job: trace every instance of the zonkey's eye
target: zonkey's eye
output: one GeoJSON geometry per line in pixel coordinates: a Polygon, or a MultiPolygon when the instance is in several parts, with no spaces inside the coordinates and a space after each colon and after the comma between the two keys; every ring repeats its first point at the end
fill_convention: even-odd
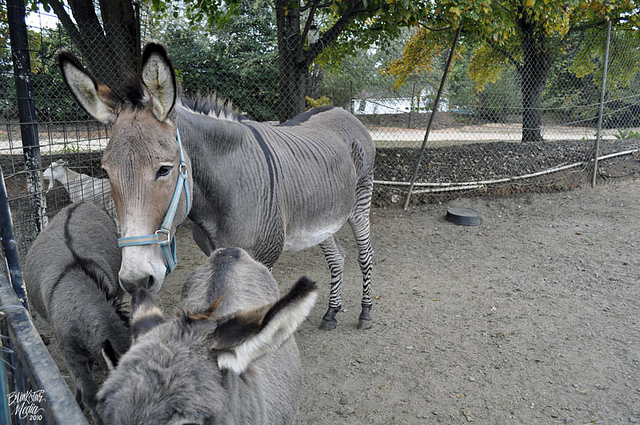
{"type": "Polygon", "coordinates": [[[156,174],[156,179],[160,177],[166,176],[169,174],[173,167],[171,166],[161,166],[158,170],[156,174]]]}

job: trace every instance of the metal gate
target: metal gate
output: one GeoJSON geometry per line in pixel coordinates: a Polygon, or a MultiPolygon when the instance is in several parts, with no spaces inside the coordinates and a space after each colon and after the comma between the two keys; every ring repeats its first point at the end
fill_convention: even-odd
{"type": "Polygon", "coordinates": [[[0,221],[2,245],[0,279],[0,423],[13,424],[88,424],[85,418],[33,324],[30,316],[21,274],[9,207],[1,168],[0,171],[0,221]]]}

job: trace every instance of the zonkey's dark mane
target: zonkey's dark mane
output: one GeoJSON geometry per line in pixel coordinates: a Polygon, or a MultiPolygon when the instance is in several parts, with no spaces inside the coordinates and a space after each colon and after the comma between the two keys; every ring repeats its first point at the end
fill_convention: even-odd
{"type": "Polygon", "coordinates": [[[137,107],[144,107],[149,105],[143,101],[145,96],[145,92],[144,85],[141,78],[142,77],[131,75],[129,79],[122,89],[122,93],[124,93],[126,99],[132,106],[137,107]]]}
{"type": "MultiPolygon", "coordinates": [[[[182,105],[194,112],[219,118],[235,121],[240,121],[246,118],[238,110],[234,108],[230,100],[218,98],[215,93],[208,96],[203,96],[199,94],[194,97],[188,97],[184,95],[181,88],[179,88],[178,98],[182,105]]],[[[145,91],[143,82],[139,76],[132,76],[122,90],[126,97],[126,100],[134,107],[145,107],[149,105],[144,101],[145,97],[145,91]]]]}
{"type": "Polygon", "coordinates": [[[194,97],[187,97],[180,90],[179,97],[183,105],[189,109],[195,112],[216,117],[218,118],[236,121],[240,121],[246,118],[235,108],[234,108],[231,101],[227,99],[218,98],[216,94],[214,93],[208,96],[203,96],[199,94],[194,97]]]}

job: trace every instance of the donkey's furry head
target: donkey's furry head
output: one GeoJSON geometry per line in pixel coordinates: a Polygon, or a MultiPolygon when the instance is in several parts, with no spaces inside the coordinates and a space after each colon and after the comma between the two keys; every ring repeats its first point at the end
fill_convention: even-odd
{"type": "MultiPolygon", "coordinates": [[[[138,289],[135,294],[132,321],[132,329],[135,342],[106,382],[98,396],[98,408],[102,413],[104,423],[115,425],[141,423],[201,424],[226,423],[289,423],[295,415],[295,396],[299,379],[299,358],[295,342],[291,336],[310,311],[316,299],[316,284],[302,277],[285,296],[269,304],[241,307],[231,314],[221,314],[219,299],[207,310],[185,311],[172,320],[166,320],[146,289],[138,289]]],[[[267,269],[238,248],[214,251],[213,260],[201,267],[208,270],[223,266],[223,273],[237,267],[242,268],[267,269]],[[243,255],[223,255],[227,252],[241,252],[243,255]]],[[[250,291],[254,285],[261,286],[262,282],[234,282],[226,287],[218,289],[225,299],[239,299],[234,292],[250,291]]],[[[259,273],[254,275],[270,279],[269,286],[276,281],[268,274],[259,273]]],[[[209,280],[210,284],[220,283],[220,280],[209,280]]]]}
{"type": "MultiPolygon", "coordinates": [[[[174,69],[165,49],[160,43],[150,41],[143,50],[141,74],[133,77],[132,82],[126,90],[126,98],[122,99],[111,89],[94,78],[69,51],[63,50],[58,54],[59,65],[64,79],[76,100],[91,116],[105,124],[112,124],[111,136],[102,158],[102,165],[109,176],[112,194],[123,238],[151,235],[160,228],[180,175],[186,172],[189,191],[193,188],[190,158],[186,154],[182,163],[181,150],[178,144],[175,111],[178,89],[174,69]]],[[[119,274],[119,279],[124,288],[132,294],[139,285],[158,293],[167,270],[160,244],[144,245],[128,245],[123,248],[123,258],[119,274]]],[[[183,190],[175,217],[184,217],[188,211],[187,199],[194,195],[183,190]]],[[[180,221],[175,219],[169,230],[172,238],[180,221]]]]}

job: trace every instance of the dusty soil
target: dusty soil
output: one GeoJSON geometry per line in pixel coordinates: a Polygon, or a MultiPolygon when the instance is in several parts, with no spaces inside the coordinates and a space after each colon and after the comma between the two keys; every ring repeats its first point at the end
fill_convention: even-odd
{"type": "MultiPolygon", "coordinates": [[[[459,198],[411,207],[408,211],[379,207],[372,210],[372,234],[375,251],[373,327],[365,331],[356,330],[361,293],[361,279],[352,235],[346,227],[339,232],[347,255],[342,313],[338,314],[339,326],[332,332],[317,329],[328,302],[329,274],[319,248],[283,254],[273,271],[284,292],[302,274],[318,281],[321,291],[315,309],[296,335],[304,368],[304,384],[300,392],[299,424],[457,424],[471,422],[484,424],[637,423],[640,414],[640,181],[629,181],[558,193],[527,193],[507,198],[489,197],[459,198]],[[445,220],[446,210],[453,205],[476,209],[483,219],[476,228],[459,226],[445,220]]],[[[167,315],[178,309],[180,288],[189,273],[206,259],[191,240],[189,223],[179,232],[179,266],[167,279],[159,297],[167,315]]],[[[64,372],[55,342],[48,346],[64,372]]],[[[54,341],[45,325],[36,320],[40,332],[54,341]]]]}
{"type": "MultiPolygon", "coordinates": [[[[273,271],[284,292],[303,273],[319,283],[321,292],[317,306],[297,334],[305,376],[300,395],[300,423],[315,424],[456,424],[470,422],[489,424],[603,423],[636,423],[640,417],[640,184],[632,181],[560,193],[526,194],[510,198],[464,198],[413,207],[409,210],[375,208],[372,213],[373,242],[375,250],[373,328],[357,331],[361,286],[353,239],[346,227],[340,234],[347,254],[343,306],[337,330],[328,332],[317,329],[328,302],[329,276],[319,248],[283,254],[273,271]],[[457,226],[445,220],[446,210],[453,205],[477,209],[483,220],[478,227],[457,226]]],[[[168,277],[160,296],[166,311],[176,309],[181,285],[191,270],[206,260],[193,243],[187,228],[180,231],[178,269],[168,277]]]]}

